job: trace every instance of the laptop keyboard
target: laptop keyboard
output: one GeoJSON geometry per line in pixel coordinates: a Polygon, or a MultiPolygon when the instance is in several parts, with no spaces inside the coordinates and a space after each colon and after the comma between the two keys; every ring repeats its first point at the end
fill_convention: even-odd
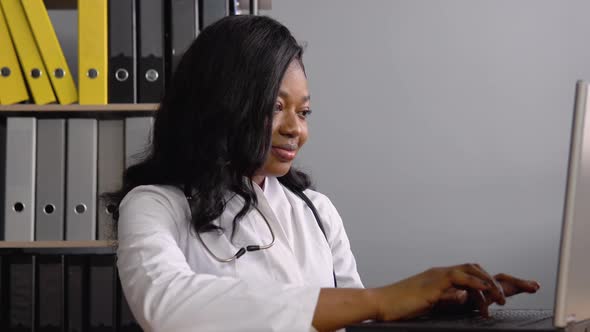
{"type": "Polygon", "coordinates": [[[543,320],[549,318],[553,317],[553,312],[548,310],[495,310],[491,312],[489,321],[515,324],[519,326],[523,326],[535,323],[543,320]]]}
{"type": "Polygon", "coordinates": [[[479,326],[489,326],[504,325],[506,324],[514,326],[524,326],[532,324],[551,317],[553,316],[552,311],[544,310],[494,310],[490,312],[490,317],[486,318],[479,316],[471,317],[458,320],[470,325],[479,326]]]}
{"type": "Polygon", "coordinates": [[[464,328],[473,327],[503,327],[508,326],[519,327],[537,323],[541,321],[552,317],[554,313],[550,310],[521,310],[516,309],[512,310],[490,310],[490,318],[485,318],[474,312],[468,314],[448,315],[438,315],[432,316],[428,315],[417,318],[414,322],[426,323],[432,326],[460,326],[464,328]]]}
{"type": "Polygon", "coordinates": [[[350,327],[350,331],[370,331],[384,329],[382,330],[409,331],[433,331],[437,330],[446,331],[516,331],[521,330],[525,331],[540,330],[546,331],[552,329],[552,322],[550,321],[553,316],[552,310],[526,310],[518,309],[502,310],[494,309],[490,311],[490,318],[483,318],[477,312],[463,313],[448,313],[444,314],[440,313],[433,313],[415,318],[411,320],[388,322],[369,322],[350,327]]]}

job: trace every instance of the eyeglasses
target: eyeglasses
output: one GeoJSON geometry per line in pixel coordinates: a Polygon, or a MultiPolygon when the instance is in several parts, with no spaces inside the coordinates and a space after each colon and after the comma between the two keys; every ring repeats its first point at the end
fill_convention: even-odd
{"type": "MultiPolygon", "coordinates": [[[[261,245],[250,245],[240,248],[232,257],[226,258],[221,258],[214,254],[210,249],[205,243],[201,237],[200,232],[196,232],[197,235],[200,241],[203,245],[207,252],[212,256],[219,262],[230,262],[236,260],[242,256],[247,252],[256,251],[266,249],[272,247],[275,241],[275,236],[269,222],[262,212],[255,206],[256,211],[262,216],[268,228],[272,238],[270,243],[261,245]]],[[[233,238],[234,233],[231,237],[233,238]]]]}

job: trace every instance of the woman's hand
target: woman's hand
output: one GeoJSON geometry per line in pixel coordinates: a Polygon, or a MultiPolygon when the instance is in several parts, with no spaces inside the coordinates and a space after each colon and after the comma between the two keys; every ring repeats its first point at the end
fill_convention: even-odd
{"type": "MultiPolygon", "coordinates": [[[[478,309],[482,316],[489,317],[488,307],[495,301],[484,291],[459,289],[455,288],[451,288],[442,295],[440,300],[436,305],[434,310],[438,312],[464,312],[478,309]]],[[[537,281],[520,279],[513,276],[501,273],[493,277],[501,286],[505,296],[508,297],[522,293],[534,293],[541,287],[537,281]]]]}
{"type": "MultiPolygon", "coordinates": [[[[521,291],[525,285],[518,279],[505,275],[500,275],[493,279],[479,264],[464,264],[459,266],[432,268],[424,272],[388,286],[368,290],[376,308],[376,320],[396,320],[412,318],[428,312],[441,301],[447,301],[454,296],[457,301],[469,302],[471,298],[475,299],[475,303],[481,304],[478,308],[482,309],[492,303],[505,304],[504,283],[511,296],[516,291],[521,291]],[[458,291],[465,291],[465,295],[458,291]]],[[[526,290],[532,290],[528,284],[526,290]]]]}
{"type": "Polygon", "coordinates": [[[325,288],[321,289],[312,324],[318,331],[331,331],[369,319],[386,320],[398,320],[412,318],[428,312],[434,309],[448,309],[453,307],[462,311],[478,309],[483,315],[487,315],[487,307],[492,303],[505,304],[505,298],[523,292],[534,293],[539,287],[537,282],[524,280],[503,274],[492,277],[482,268],[476,264],[465,264],[457,266],[434,268],[391,285],[378,288],[364,289],[342,288],[325,288]]]}

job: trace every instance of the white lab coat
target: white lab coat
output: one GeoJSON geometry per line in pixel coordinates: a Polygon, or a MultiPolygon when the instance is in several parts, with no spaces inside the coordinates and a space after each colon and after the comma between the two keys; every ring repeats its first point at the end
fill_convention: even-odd
{"type": "MultiPolygon", "coordinates": [[[[183,332],[188,331],[314,331],[311,324],[320,288],[333,286],[333,268],[336,274],[338,287],[363,287],[342,221],[334,206],[326,196],[311,190],[305,192],[317,208],[329,241],[325,239],[315,220],[312,212],[302,200],[280,184],[276,178],[266,177],[264,191],[255,185],[259,205],[258,210],[265,215],[277,238],[272,248],[247,253],[237,260],[227,263],[218,262],[206,250],[191,229],[189,205],[182,191],[175,187],[150,185],[138,187],[129,192],[120,205],[118,231],[118,267],[125,296],[134,315],[145,331],[183,332]]],[[[203,241],[218,257],[230,257],[242,246],[264,244],[270,242],[271,236],[262,216],[254,209],[240,221],[233,243],[230,242],[233,218],[243,205],[243,200],[236,195],[228,203],[222,216],[214,222],[225,229],[224,233],[210,232],[201,234],[203,241]]]]}

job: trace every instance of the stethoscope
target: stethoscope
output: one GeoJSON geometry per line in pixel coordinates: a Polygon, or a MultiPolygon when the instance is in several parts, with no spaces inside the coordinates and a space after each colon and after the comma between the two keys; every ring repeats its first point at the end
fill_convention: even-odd
{"type": "MultiPolygon", "coordinates": [[[[271,239],[270,243],[261,245],[249,245],[241,248],[232,256],[228,258],[221,258],[212,252],[209,248],[205,243],[201,237],[200,232],[196,232],[197,236],[199,240],[203,245],[207,252],[218,261],[223,263],[235,261],[247,252],[257,251],[259,250],[268,249],[274,245],[275,240],[275,236],[273,231],[268,220],[264,214],[255,206],[255,210],[262,216],[267,227],[271,235],[271,239]]],[[[234,234],[232,233],[232,239],[234,234]]]]}
{"type": "MultiPolygon", "coordinates": [[[[271,248],[275,242],[275,235],[269,222],[265,215],[256,207],[253,208],[261,215],[271,235],[271,240],[269,243],[260,245],[249,245],[239,248],[233,256],[226,258],[219,257],[208,247],[201,237],[200,232],[196,232],[198,239],[209,254],[216,260],[223,263],[231,262],[238,259],[247,252],[257,251],[271,248]]],[[[312,211],[315,220],[326,240],[329,243],[328,239],[317,210],[315,206],[307,196],[301,191],[286,187],[292,192],[302,199],[310,209],[312,211]]],[[[337,288],[337,282],[335,272],[333,268],[333,273],[334,287],[337,288]]],[[[187,200],[191,200],[193,197],[187,196],[187,200]]]]}

